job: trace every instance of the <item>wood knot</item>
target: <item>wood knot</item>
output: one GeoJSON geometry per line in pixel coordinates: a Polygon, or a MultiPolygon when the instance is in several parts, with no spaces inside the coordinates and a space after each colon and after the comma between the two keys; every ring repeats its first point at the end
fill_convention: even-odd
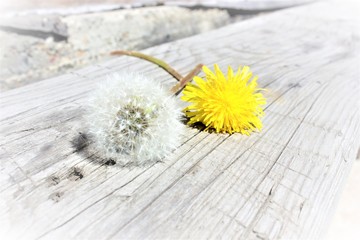
{"type": "Polygon", "coordinates": [[[48,177],[46,180],[46,181],[48,184],[48,186],[54,186],[60,183],[61,180],[60,179],[58,176],[53,176],[55,175],[48,177]]]}
{"type": "Polygon", "coordinates": [[[116,164],[116,161],[112,159],[109,159],[109,160],[104,163],[104,164],[108,166],[112,166],[116,164]]]}
{"type": "Polygon", "coordinates": [[[83,172],[80,168],[76,167],[75,167],[71,169],[68,176],[68,179],[72,181],[77,181],[83,178],[84,176],[83,172]]]}
{"type": "Polygon", "coordinates": [[[56,193],[52,193],[49,197],[49,199],[53,200],[55,202],[59,202],[62,197],[64,194],[64,192],[54,192],[56,193]]]}

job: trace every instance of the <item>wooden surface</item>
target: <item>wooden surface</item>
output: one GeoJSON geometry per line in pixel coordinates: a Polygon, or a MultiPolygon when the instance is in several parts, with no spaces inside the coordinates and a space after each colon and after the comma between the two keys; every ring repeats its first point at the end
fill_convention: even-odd
{"type": "Polygon", "coordinates": [[[239,9],[253,11],[260,11],[287,7],[312,2],[317,0],[79,0],[75,1],[71,0],[54,0],[50,1],[36,0],[13,0],[0,3],[0,12],[17,11],[29,13],[46,13],[46,10],[63,14],[70,14],[81,11],[90,12],[102,10],[107,10],[123,8],[133,8],[160,5],[194,6],[205,7],[218,7],[239,9]]]}
{"type": "Polygon", "coordinates": [[[335,207],[339,194],[360,146],[359,90],[359,18],[355,8],[350,4],[323,2],[277,12],[246,21],[204,34],[149,49],[144,51],[166,60],[183,74],[189,71],[199,62],[209,65],[217,63],[224,69],[229,65],[248,64],[259,77],[260,86],[269,89],[268,104],[265,111],[264,130],[249,137],[241,135],[216,135],[188,128],[178,149],[160,163],[142,167],[126,167],[102,163],[87,154],[91,144],[84,144],[83,137],[86,132],[83,121],[87,97],[107,73],[117,71],[140,71],[154,76],[166,86],[170,86],[175,82],[162,70],[140,60],[123,57],[66,75],[2,93],[0,99],[1,119],[0,166],[0,226],[1,236],[17,239],[140,239],[182,238],[201,239],[213,238],[256,239],[317,239],[324,234],[335,207]]]}
{"type": "Polygon", "coordinates": [[[299,5],[309,3],[317,0],[168,0],[163,3],[167,5],[174,5],[192,7],[196,6],[199,7],[209,7],[207,8],[215,7],[231,9],[243,10],[245,14],[248,10],[249,14],[253,11],[257,12],[258,11],[262,11],[278,9],[299,5]]]}

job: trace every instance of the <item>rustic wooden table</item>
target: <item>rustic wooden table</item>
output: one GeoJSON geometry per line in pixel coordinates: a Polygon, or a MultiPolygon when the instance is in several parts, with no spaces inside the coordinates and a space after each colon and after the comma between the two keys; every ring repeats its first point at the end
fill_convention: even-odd
{"type": "Polygon", "coordinates": [[[0,12],[5,11],[33,10],[36,11],[40,9],[50,9],[54,10],[57,8],[61,8],[64,10],[70,8],[75,8],[77,7],[84,8],[84,6],[89,9],[95,10],[95,7],[100,5],[109,7],[109,9],[139,7],[144,7],[160,5],[169,5],[193,7],[218,7],[236,9],[240,9],[248,11],[261,11],[289,7],[300,4],[312,2],[317,0],[238,0],[75,0],[54,0],[50,1],[36,0],[14,0],[0,3],[0,12]]]}
{"type": "Polygon", "coordinates": [[[85,149],[92,145],[77,146],[80,134],[86,132],[83,121],[87,97],[107,73],[118,71],[140,71],[152,75],[166,86],[171,86],[175,81],[161,70],[146,62],[128,57],[122,57],[68,74],[2,93],[0,99],[1,139],[0,146],[0,193],[0,236],[17,239],[133,239],[188,238],[197,239],[220,238],[255,239],[317,239],[324,234],[335,207],[339,194],[360,146],[359,87],[359,16],[351,3],[320,2],[277,12],[235,24],[215,31],[148,49],[145,52],[166,60],[181,72],[186,73],[200,62],[209,65],[217,63],[223,68],[247,64],[259,75],[259,84],[270,91],[264,122],[264,130],[249,137],[241,135],[211,134],[187,127],[182,145],[162,162],[144,167],[122,167],[117,165],[100,164],[87,155],[85,149]]]}

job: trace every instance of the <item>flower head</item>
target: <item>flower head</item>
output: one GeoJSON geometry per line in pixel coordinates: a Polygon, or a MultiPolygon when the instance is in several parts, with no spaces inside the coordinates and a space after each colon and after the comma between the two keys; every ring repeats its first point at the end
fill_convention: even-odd
{"type": "Polygon", "coordinates": [[[87,119],[89,130],[94,139],[96,148],[101,156],[105,158],[116,160],[123,163],[127,163],[131,162],[139,164],[160,159],[169,153],[178,145],[181,131],[183,126],[179,120],[181,113],[177,106],[175,99],[164,91],[160,85],[151,79],[141,75],[133,73],[121,74],[123,75],[116,74],[110,75],[105,83],[99,86],[99,90],[94,94],[90,101],[89,108],[89,113],[87,119]]]}
{"type": "Polygon", "coordinates": [[[260,119],[264,114],[263,107],[266,103],[265,99],[257,86],[257,76],[252,79],[252,73],[248,66],[240,67],[235,75],[231,67],[228,68],[227,77],[222,73],[218,65],[214,65],[215,73],[205,66],[203,68],[206,77],[202,78],[197,76],[193,79],[196,83],[188,83],[183,92],[182,100],[192,103],[183,110],[189,119],[188,124],[193,124],[197,122],[201,122],[206,125],[206,129],[213,128],[218,132],[222,132],[233,133],[237,132],[248,135],[256,129],[262,130],[262,123],[260,119]]]}

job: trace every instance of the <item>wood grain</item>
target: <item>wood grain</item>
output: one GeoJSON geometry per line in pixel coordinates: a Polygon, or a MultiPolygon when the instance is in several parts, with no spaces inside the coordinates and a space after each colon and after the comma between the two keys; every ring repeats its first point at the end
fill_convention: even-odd
{"type": "MultiPolygon", "coordinates": [[[[216,7],[232,9],[238,9],[250,11],[264,11],[273,9],[289,7],[314,1],[315,0],[209,0],[131,0],[78,0],[74,2],[73,0],[54,0],[50,2],[45,2],[41,0],[17,0],[15,1],[9,1],[2,3],[0,11],[8,15],[19,15],[15,12],[19,12],[23,14],[53,14],[68,15],[89,12],[107,11],[122,8],[128,9],[129,8],[135,8],[162,5],[193,7],[216,7]]],[[[22,24],[28,25],[27,23],[22,21],[22,24]]],[[[8,24],[13,25],[9,21],[8,24]]]]}
{"type": "Polygon", "coordinates": [[[83,122],[88,96],[107,73],[118,71],[140,71],[153,76],[169,88],[176,82],[160,69],[146,62],[128,57],[121,57],[65,75],[2,93],[0,99],[1,119],[0,162],[1,170],[0,187],[1,197],[0,206],[1,236],[19,239],[200,239],[216,238],[251,239],[317,239],[324,235],[343,185],[360,146],[359,87],[359,18],[352,5],[323,2],[269,14],[197,36],[147,49],[145,52],[167,61],[184,75],[200,62],[209,65],[217,63],[225,70],[228,65],[248,64],[258,74],[261,87],[268,89],[268,103],[264,120],[264,130],[249,137],[241,135],[211,134],[188,128],[178,149],[161,162],[142,167],[120,166],[94,158],[89,152],[92,144],[86,141],[86,128],[83,122]]]}
{"type": "Polygon", "coordinates": [[[173,5],[189,7],[200,7],[209,8],[213,7],[224,8],[231,10],[238,10],[243,13],[248,13],[262,11],[267,11],[284,8],[291,7],[298,5],[310,3],[316,0],[209,0],[177,0],[166,0],[162,2],[166,5],[173,5]]]}

